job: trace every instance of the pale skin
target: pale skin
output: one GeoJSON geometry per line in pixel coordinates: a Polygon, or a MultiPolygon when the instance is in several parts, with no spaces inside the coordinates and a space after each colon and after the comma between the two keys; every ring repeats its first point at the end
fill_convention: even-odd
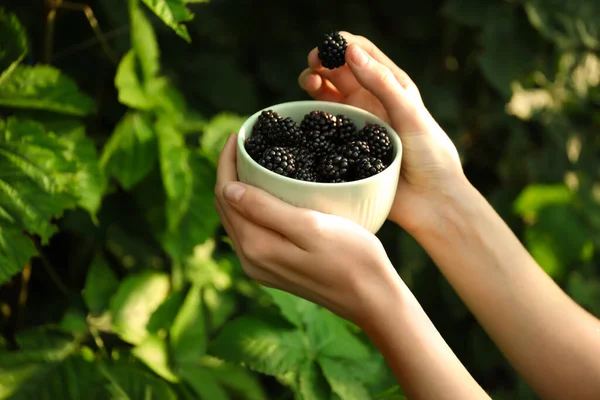
{"type": "MultiPolygon", "coordinates": [[[[396,198],[389,218],[410,233],[429,254],[455,290],[511,364],[542,399],[600,399],[600,321],[573,302],[539,266],[485,199],[469,182],[463,172],[455,146],[427,110],[414,83],[407,75],[366,38],[342,32],[349,42],[345,66],[332,71],[321,67],[315,48],[308,55],[308,67],[299,76],[299,85],[315,99],[345,103],[371,111],[391,124],[400,136],[403,146],[402,170],[396,198]]],[[[486,399],[490,398],[470,375],[448,346],[391,264],[382,245],[374,235],[344,219],[289,205],[260,190],[237,182],[235,140],[233,134],[221,153],[215,190],[215,206],[247,274],[262,285],[286,291],[321,305],[356,324],[364,330],[384,356],[409,399],[486,399]]]]}

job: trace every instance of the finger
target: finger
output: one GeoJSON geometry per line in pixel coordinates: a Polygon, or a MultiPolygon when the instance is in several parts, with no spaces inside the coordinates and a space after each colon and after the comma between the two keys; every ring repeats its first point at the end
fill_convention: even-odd
{"type": "Polygon", "coordinates": [[[414,101],[409,94],[396,78],[392,70],[372,57],[358,45],[353,43],[348,46],[347,51],[347,64],[363,87],[373,94],[383,105],[387,112],[393,125],[397,128],[399,134],[421,133],[426,130],[425,120],[422,116],[422,109],[416,105],[414,101]]]}
{"type": "Polygon", "coordinates": [[[307,243],[314,239],[314,232],[310,232],[315,221],[309,216],[313,214],[307,210],[296,207],[289,204],[264,191],[252,186],[239,183],[231,183],[224,187],[223,194],[226,201],[245,218],[260,226],[279,233],[287,238],[301,248],[306,248],[307,243]]]}
{"type": "Polygon", "coordinates": [[[318,56],[318,48],[313,48],[308,56],[308,66],[324,78],[332,82],[332,83],[339,91],[343,96],[348,96],[361,88],[359,83],[354,76],[351,70],[345,65],[335,69],[328,69],[323,67],[318,56]]]}
{"type": "Polygon", "coordinates": [[[298,80],[300,87],[308,93],[312,97],[317,100],[335,102],[341,102],[344,97],[334,85],[329,81],[313,71],[309,69],[305,69],[299,76],[298,80]]]}
{"type": "Polygon", "coordinates": [[[237,147],[237,134],[231,134],[229,137],[218,158],[217,172],[217,176],[215,190],[215,195],[218,197],[222,195],[222,188],[227,182],[237,181],[236,159],[237,147]]]}
{"type": "Polygon", "coordinates": [[[216,211],[227,234],[233,243],[236,251],[239,251],[239,242],[236,234],[233,228],[228,216],[223,207],[220,201],[215,197],[214,206],[216,211]]]}
{"type": "Polygon", "coordinates": [[[418,90],[415,84],[407,73],[399,67],[382,51],[373,43],[368,39],[359,35],[354,35],[349,32],[343,31],[339,33],[345,37],[349,45],[353,43],[357,44],[376,60],[390,69],[403,87],[408,90],[418,90]]]}

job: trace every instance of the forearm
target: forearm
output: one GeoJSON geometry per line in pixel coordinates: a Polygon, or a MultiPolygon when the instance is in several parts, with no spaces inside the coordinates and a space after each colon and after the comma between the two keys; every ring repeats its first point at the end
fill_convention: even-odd
{"type": "MultiPolygon", "coordinates": [[[[380,297],[380,301],[360,324],[362,328],[383,355],[406,395],[412,400],[417,399],[454,400],[489,399],[489,397],[471,376],[454,354],[429,319],[417,301],[400,279],[399,279],[393,283],[393,293],[384,299],[380,297]]],[[[381,291],[373,296],[381,295],[381,291]]]]}
{"type": "Polygon", "coordinates": [[[463,300],[498,346],[533,389],[546,399],[600,399],[600,322],[571,300],[539,266],[488,203],[470,184],[466,184],[448,197],[447,205],[440,209],[440,222],[435,226],[417,233],[415,237],[428,252],[463,300]]]}

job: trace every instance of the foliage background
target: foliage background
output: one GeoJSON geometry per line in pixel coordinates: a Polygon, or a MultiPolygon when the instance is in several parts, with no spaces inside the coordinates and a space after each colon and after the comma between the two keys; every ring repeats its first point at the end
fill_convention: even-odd
{"type": "MultiPolygon", "coordinates": [[[[279,292],[264,290],[244,278],[212,208],[215,158],[227,134],[237,129],[246,116],[270,104],[307,98],[295,81],[323,32],[341,28],[368,37],[414,78],[426,103],[459,148],[468,177],[493,205],[549,274],[580,304],[599,316],[600,176],[600,3],[590,0],[464,0],[393,2],[380,0],[283,2],[236,0],[189,1],[177,0],[106,0],[75,3],[90,7],[106,37],[112,58],[98,41],[83,11],[58,9],[53,34],[44,23],[48,11],[42,2],[4,1],[0,21],[0,184],[0,398],[237,399],[337,399],[402,398],[390,372],[361,332],[326,311],[279,292]]],[[[532,399],[537,398],[510,367],[419,246],[398,227],[388,224],[378,233],[396,267],[457,355],[494,399],[532,399]]]]}

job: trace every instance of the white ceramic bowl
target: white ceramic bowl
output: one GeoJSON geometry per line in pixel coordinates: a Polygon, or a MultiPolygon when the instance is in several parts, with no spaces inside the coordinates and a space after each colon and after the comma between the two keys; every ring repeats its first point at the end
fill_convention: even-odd
{"type": "Polygon", "coordinates": [[[392,163],[381,173],[362,180],[335,184],[331,183],[305,182],[282,176],[266,169],[252,159],[244,148],[244,140],[251,136],[252,129],[262,110],[249,117],[242,126],[239,133],[237,151],[237,165],[238,179],[242,182],[259,188],[292,205],[338,216],[351,220],[373,233],[379,230],[389,214],[396,192],[401,167],[402,145],[397,133],[385,122],[371,113],[355,107],[331,102],[313,101],[298,101],[274,105],[263,110],[272,109],[284,117],[289,117],[298,122],[311,111],[320,110],[333,114],[343,114],[352,120],[360,130],[366,123],[375,123],[387,128],[393,147],[394,155],[392,163]]]}

